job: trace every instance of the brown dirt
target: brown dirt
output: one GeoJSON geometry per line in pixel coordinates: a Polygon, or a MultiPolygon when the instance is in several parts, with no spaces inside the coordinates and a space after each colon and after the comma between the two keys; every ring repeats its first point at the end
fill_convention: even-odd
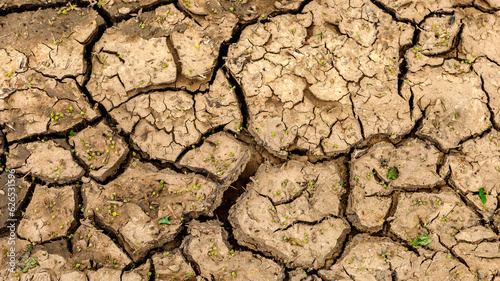
{"type": "Polygon", "coordinates": [[[0,0],[0,280],[154,281],[159,280],[221,281],[236,280],[288,281],[351,280],[500,280],[500,132],[500,0],[204,0],[18,0],[0,0]],[[10,247],[15,240],[15,273],[9,273],[10,247]]]}

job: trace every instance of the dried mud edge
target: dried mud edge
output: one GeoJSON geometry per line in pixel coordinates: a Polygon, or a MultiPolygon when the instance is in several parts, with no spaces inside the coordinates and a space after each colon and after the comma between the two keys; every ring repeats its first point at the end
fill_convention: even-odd
{"type": "MultiPolygon", "coordinates": [[[[141,9],[145,12],[153,10],[161,6],[173,3],[186,17],[193,18],[191,14],[175,1],[160,1],[155,4],[136,8],[126,15],[113,17],[103,9],[93,7],[105,21],[105,25],[100,26],[95,37],[85,48],[84,56],[87,63],[87,67],[82,84],[76,83],[92,105],[97,107],[100,115],[97,119],[77,125],[72,129],[79,131],[104,121],[111,127],[115,129],[117,123],[109,114],[103,105],[93,99],[86,87],[92,70],[92,63],[91,54],[94,46],[99,40],[107,29],[120,21],[129,19],[141,9]]],[[[238,23],[234,29],[230,40],[221,45],[216,65],[213,70],[214,74],[221,68],[228,78],[231,85],[238,85],[235,89],[243,119],[242,125],[243,131],[235,135],[236,138],[259,151],[266,151],[264,147],[256,143],[248,132],[246,127],[249,115],[244,95],[236,80],[225,67],[225,59],[230,45],[239,41],[243,28],[258,22],[263,23],[270,22],[269,18],[282,14],[298,14],[302,12],[303,8],[314,0],[305,0],[297,9],[289,11],[274,11],[265,19],[258,18],[244,23],[238,23]]],[[[391,140],[387,135],[376,135],[362,141],[353,147],[347,152],[330,157],[325,157],[320,159],[309,157],[309,162],[316,163],[335,160],[339,161],[347,168],[346,193],[341,197],[343,218],[345,216],[346,202],[351,190],[349,178],[349,165],[352,160],[352,155],[355,150],[367,150],[378,142],[389,142],[397,146],[401,145],[409,138],[417,138],[435,146],[443,152],[443,158],[458,150],[443,151],[436,141],[418,136],[417,132],[421,125],[424,115],[416,123],[409,133],[395,140],[391,140]]],[[[228,239],[231,246],[238,250],[246,250],[262,257],[261,253],[240,245],[235,240],[228,219],[229,209],[235,204],[236,200],[245,190],[247,185],[251,182],[249,178],[239,177],[223,195],[222,204],[214,210],[215,218],[221,221],[228,232],[228,239]]],[[[150,163],[159,169],[167,168],[179,173],[196,173],[208,178],[217,182],[218,180],[208,173],[194,171],[171,162],[164,162],[148,159],[141,156],[141,152],[134,149],[129,134],[120,133],[128,145],[130,150],[126,160],[114,174],[101,183],[105,184],[115,179],[124,172],[127,165],[133,158],[137,158],[144,162],[150,163]],[[137,156],[133,157],[134,152],[137,156]]],[[[401,47],[399,51],[402,60],[399,65],[398,84],[398,91],[399,95],[403,79],[408,71],[407,64],[404,54],[417,43],[417,39],[420,32],[418,26],[428,18],[436,14],[449,14],[449,12],[437,11],[428,15],[420,22],[416,24],[408,20],[398,18],[395,13],[376,0],[370,0],[373,4],[392,17],[395,21],[407,23],[414,27],[412,43],[401,47]]],[[[187,234],[187,227],[184,226],[173,241],[168,243],[161,248],[153,249],[141,260],[124,269],[124,271],[133,269],[144,263],[156,253],[177,248],[181,245],[183,239],[187,234]]],[[[67,3],[59,3],[47,4],[28,4],[0,10],[0,16],[15,13],[19,13],[41,9],[51,9],[64,7],[67,3]]],[[[69,129],[63,132],[43,134],[13,142],[7,144],[5,136],[1,136],[7,152],[12,143],[27,143],[42,139],[48,140],[64,138],[68,146],[69,129]]],[[[69,228],[69,233],[74,233],[84,218],[82,207],[81,180],[65,185],[74,185],[77,208],[78,212],[74,214],[76,223],[69,228]]],[[[20,204],[16,216],[19,223],[33,195],[35,185],[47,185],[38,178],[34,178],[25,198],[20,204]]],[[[328,266],[334,264],[342,256],[347,245],[356,234],[363,233],[351,224],[351,230],[342,244],[341,251],[324,265],[328,266]]],[[[387,220],[382,230],[371,236],[387,237],[417,253],[415,248],[390,233],[387,220]]],[[[117,243],[123,252],[128,255],[121,239],[102,223],[94,219],[95,227],[101,230],[117,243]]],[[[489,103],[490,97],[484,89],[484,80],[481,85],[488,98],[487,102],[492,126],[488,129],[482,132],[479,136],[487,134],[494,128],[500,131],[500,125],[493,122],[493,113],[489,103]]],[[[391,194],[392,200],[391,207],[387,217],[392,216],[396,210],[396,206],[401,190],[396,190],[391,194]]],[[[493,13],[495,10],[482,7],[471,5],[460,5],[452,8],[474,8],[485,13],[493,13]]],[[[264,158],[275,163],[283,163],[287,160],[278,158],[267,152],[264,158]]],[[[298,156],[308,156],[304,151],[292,150],[287,159],[292,159],[298,156]]],[[[486,223],[480,212],[475,212],[481,217],[483,224],[489,226],[498,236],[499,230],[490,223],[486,223]]],[[[478,211],[464,196],[460,194],[461,200],[472,210],[478,211]]],[[[6,155],[0,154],[0,168],[6,169],[6,155]]],[[[78,0],[70,2],[75,5],[81,7],[87,7],[88,3],[78,0]]],[[[222,130],[221,126],[202,136],[207,137],[222,130]]],[[[202,222],[213,220],[214,217],[201,216],[197,220],[202,222]]],[[[419,190],[423,192],[437,192],[444,186],[440,186],[430,190],[419,190]]],[[[8,236],[7,229],[0,229],[0,237],[8,236]]],[[[151,266],[150,281],[155,279],[154,266],[151,266]]],[[[453,47],[450,52],[456,49],[461,36],[457,36],[457,42],[453,42],[453,47]]],[[[146,94],[153,90],[144,89],[135,96],[146,94]]],[[[445,185],[453,187],[449,182],[450,174],[445,177],[445,185]]],[[[66,238],[58,238],[39,244],[46,244],[66,238]]],[[[295,269],[286,269],[287,274],[284,280],[289,280],[289,272],[295,269]]],[[[450,251],[453,256],[466,266],[465,262],[450,251]]],[[[192,264],[196,273],[200,274],[197,264],[192,264]]],[[[186,148],[177,159],[178,161],[190,148],[186,148]]],[[[76,158],[73,153],[73,158],[79,164],[83,164],[80,159],[76,158]]],[[[316,274],[317,270],[308,269],[307,273],[316,274]]],[[[212,84],[216,75],[212,75],[208,83],[212,84]]],[[[409,101],[411,111],[414,110],[411,97],[409,101]]],[[[69,240],[67,249],[71,252],[72,246],[69,240]]],[[[458,146],[471,138],[470,137],[461,141],[458,146]]],[[[85,177],[89,176],[89,171],[86,167],[85,177]]],[[[201,138],[200,142],[194,145],[199,146],[205,138],[201,138]]],[[[47,184],[56,188],[58,184],[47,184]]],[[[170,88],[154,90],[170,90],[170,88]]],[[[250,171],[251,175],[257,171],[250,171]]]]}

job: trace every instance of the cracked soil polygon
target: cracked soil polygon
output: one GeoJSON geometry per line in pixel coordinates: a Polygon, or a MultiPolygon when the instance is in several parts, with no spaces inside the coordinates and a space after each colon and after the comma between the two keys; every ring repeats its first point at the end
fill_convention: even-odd
{"type": "Polygon", "coordinates": [[[7,220],[11,217],[14,217],[20,213],[21,206],[23,206],[28,200],[27,195],[33,184],[29,181],[23,178],[18,175],[7,172],[2,171],[0,174],[0,229],[5,229],[6,226],[10,224],[7,220]],[[14,194],[16,195],[13,202],[9,198],[14,194]]]}
{"type": "Polygon", "coordinates": [[[85,215],[90,218],[94,217],[101,224],[112,230],[114,234],[120,237],[128,253],[135,262],[144,258],[150,250],[173,240],[182,229],[185,220],[198,217],[204,215],[211,216],[213,211],[218,207],[222,199],[222,195],[228,186],[222,186],[203,177],[192,174],[179,174],[169,170],[158,170],[152,165],[139,162],[132,162],[120,176],[104,185],[88,179],[82,186],[83,202],[86,210],[85,215]],[[167,222],[161,222],[162,218],[167,218],[167,222]]]}
{"type": "Polygon", "coordinates": [[[76,195],[72,186],[67,186],[63,188],[53,188],[36,185],[33,195],[34,199],[30,202],[18,227],[19,236],[32,242],[43,242],[62,237],[66,237],[70,228],[75,226],[76,222],[74,214],[76,210],[76,195]]]}
{"type": "Polygon", "coordinates": [[[482,89],[481,77],[469,70],[457,73],[453,70],[460,67],[460,62],[453,60],[445,62],[441,67],[433,67],[427,66],[416,72],[407,74],[402,90],[402,95],[413,98],[413,116],[417,119],[423,118],[416,135],[435,141],[445,151],[456,147],[460,143],[473,135],[481,133],[492,126],[490,119],[490,112],[487,105],[488,97],[482,89]]]}
{"type": "Polygon", "coordinates": [[[380,134],[396,139],[410,131],[414,123],[407,100],[397,94],[398,85],[397,78],[400,47],[411,42],[412,26],[397,22],[367,0],[352,8],[346,1],[337,3],[311,1],[300,14],[276,16],[268,22],[248,26],[243,30],[239,42],[230,46],[227,63],[228,68],[242,86],[249,112],[249,132],[269,150],[280,157],[285,157],[289,150],[298,149],[319,156],[329,156],[348,151],[351,147],[365,138],[380,134]],[[343,13],[360,16],[353,21],[336,15],[343,13]]]}
{"type": "Polygon", "coordinates": [[[418,139],[409,139],[402,142],[401,146],[396,147],[389,143],[378,143],[362,155],[357,156],[358,152],[353,154],[350,170],[350,179],[351,193],[348,200],[347,215],[348,219],[361,231],[373,233],[381,230],[388,215],[393,202],[392,195],[394,190],[405,190],[414,191],[420,189],[430,189],[445,182],[437,172],[437,166],[442,156],[437,148],[418,139]]]}
{"type": "Polygon", "coordinates": [[[184,91],[177,91],[153,92],[137,96],[111,111],[110,115],[117,121],[119,130],[131,135],[131,139],[134,145],[148,157],[157,160],[174,162],[182,152],[200,141],[203,134],[210,130],[222,127],[232,131],[238,131],[241,126],[242,117],[234,90],[220,70],[215,79],[214,86],[205,94],[198,94],[194,96],[184,91]]]}
{"type": "Polygon", "coordinates": [[[346,247],[342,256],[333,267],[319,271],[319,275],[326,280],[394,280],[393,278],[400,280],[475,280],[474,275],[465,265],[460,263],[458,259],[442,252],[439,252],[431,258],[426,258],[410,251],[402,245],[386,237],[374,237],[363,234],[357,234],[349,243],[346,247]]]}
{"type": "Polygon", "coordinates": [[[463,143],[461,147],[461,152],[447,156],[443,172],[451,172],[450,182],[483,216],[485,220],[490,221],[492,218],[498,206],[498,197],[500,193],[500,183],[497,181],[500,176],[500,132],[493,130],[479,138],[474,138],[463,143]],[[484,191],[486,202],[482,202],[479,194],[481,187],[484,191]]]}
{"type": "Polygon", "coordinates": [[[93,127],[89,127],[69,138],[69,143],[74,149],[76,157],[83,161],[90,170],[90,176],[95,179],[102,182],[116,171],[120,166],[127,156],[129,150],[125,141],[106,125],[102,122],[93,127]]]}
{"type": "Polygon", "coordinates": [[[250,154],[249,150],[245,144],[237,140],[229,134],[223,132],[212,135],[203,141],[202,146],[189,151],[183,156],[179,162],[179,165],[189,167],[194,170],[205,171],[213,175],[226,184],[229,184],[237,180],[239,176],[245,168],[250,159],[250,154]]]}
{"type": "Polygon", "coordinates": [[[234,235],[239,243],[252,249],[260,251],[277,259],[289,267],[305,267],[318,268],[324,266],[325,260],[339,253],[342,242],[351,228],[345,219],[341,218],[340,198],[345,191],[344,186],[344,180],[340,174],[346,171],[333,162],[315,165],[295,161],[291,161],[279,166],[274,166],[267,162],[260,166],[248,191],[241,195],[237,202],[230,210],[230,221],[233,227],[234,235]]]}
{"type": "Polygon", "coordinates": [[[84,169],[75,162],[70,151],[64,148],[62,144],[53,140],[33,142],[25,144],[15,144],[10,147],[10,152],[7,158],[7,166],[14,168],[19,172],[28,174],[47,183],[52,183],[65,184],[74,182],[81,178],[85,173],[84,169]]]}
{"type": "Polygon", "coordinates": [[[60,81],[46,77],[35,71],[28,70],[27,63],[28,58],[23,54],[11,48],[0,49],[0,59],[8,64],[0,66],[0,71],[4,71],[0,78],[0,125],[4,126],[4,132],[8,142],[16,141],[43,134],[58,133],[70,130],[73,127],[85,124],[96,119],[100,115],[99,111],[90,104],[73,79],[64,79],[60,81]]]}
{"type": "Polygon", "coordinates": [[[210,221],[203,223],[196,221],[189,223],[188,232],[188,236],[184,239],[183,244],[184,253],[188,260],[192,261],[198,268],[201,276],[207,278],[212,278],[215,280],[257,280],[255,281],[274,280],[276,281],[284,279],[284,270],[279,264],[272,260],[260,256],[249,251],[234,250],[229,244],[227,240],[228,234],[222,227],[220,222],[216,221],[210,221]]]}

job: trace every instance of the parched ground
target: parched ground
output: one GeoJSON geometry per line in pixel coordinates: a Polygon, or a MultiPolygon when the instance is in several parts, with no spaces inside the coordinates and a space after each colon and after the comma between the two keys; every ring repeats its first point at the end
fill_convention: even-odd
{"type": "Polygon", "coordinates": [[[492,0],[91,0],[0,0],[0,280],[153,281],[181,280],[198,281],[466,280],[499,281],[500,273],[500,1],[492,0]],[[14,261],[14,272],[9,272],[9,261],[14,261]]]}

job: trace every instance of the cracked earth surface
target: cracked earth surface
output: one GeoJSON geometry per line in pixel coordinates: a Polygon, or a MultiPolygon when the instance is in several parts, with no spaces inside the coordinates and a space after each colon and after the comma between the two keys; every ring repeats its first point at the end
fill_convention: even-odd
{"type": "Polygon", "coordinates": [[[0,0],[0,280],[121,281],[162,280],[279,280],[300,281],[339,280],[500,280],[500,0],[206,0],[0,0]],[[10,274],[7,263],[12,240],[16,242],[16,271],[10,274]],[[12,213],[17,218],[15,235],[11,237],[8,227],[12,213]],[[16,196],[11,199],[10,181],[15,180],[16,196]]]}

